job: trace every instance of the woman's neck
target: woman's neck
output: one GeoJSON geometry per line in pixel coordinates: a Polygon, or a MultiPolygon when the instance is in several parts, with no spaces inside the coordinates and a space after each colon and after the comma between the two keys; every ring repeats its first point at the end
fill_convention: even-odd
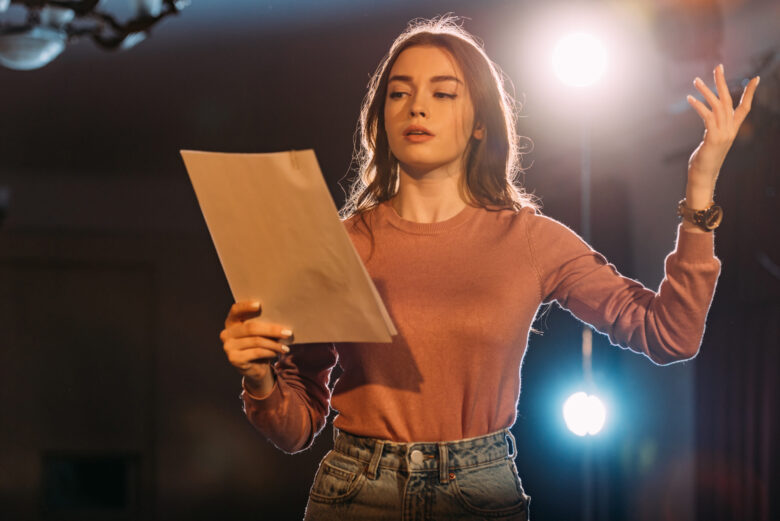
{"type": "Polygon", "coordinates": [[[458,214],[467,205],[461,197],[459,187],[459,175],[448,174],[428,175],[417,177],[411,176],[399,168],[399,191],[389,202],[401,218],[414,222],[429,223],[444,221],[458,214]]]}

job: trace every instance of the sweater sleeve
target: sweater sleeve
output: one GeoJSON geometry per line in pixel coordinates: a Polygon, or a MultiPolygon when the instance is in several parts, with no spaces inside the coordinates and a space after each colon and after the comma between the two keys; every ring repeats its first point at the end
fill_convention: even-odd
{"type": "Polygon", "coordinates": [[[302,451],[311,446],[316,436],[324,427],[330,406],[330,391],[328,387],[331,372],[337,361],[338,355],[333,343],[292,344],[290,353],[282,355],[272,368],[276,376],[276,382],[271,392],[266,397],[256,397],[251,395],[242,380],[243,389],[240,396],[243,402],[243,410],[251,424],[279,449],[290,454],[302,451]]]}
{"type": "Polygon", "coordinates": [[[688,231],[678,224],[676,248],[665,258],[665,274],[657,292],[650,290],[637,281],[623,276],[600,254],[592,249],[570,229],[561,223],[547,217],[536,215],[531,218],[528,236],[540,283],[542,302],[556,301],[579,319],[608,335],[611,343],[645,355],[657,364],[664,365],[692,358],[697,355],[703,336],[706,319],[714,293],[721,266],[719,259],[714,254],[714,233],[700,234],[688,231]]]}

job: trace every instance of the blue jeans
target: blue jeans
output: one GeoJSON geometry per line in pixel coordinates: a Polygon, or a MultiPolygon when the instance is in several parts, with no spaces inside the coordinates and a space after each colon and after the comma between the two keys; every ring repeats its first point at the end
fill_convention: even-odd
{"type": "Polygon", "coordinates": [[[530,497],[525,494],[514,461],[516,453],[514,437],[508,429],[478,437],[446,442],[402,443],[352,435],[334,427],[334,449],[328,452],[321,462],[310,491],[304,521],[375,521],[483,520],[528,521],[530,497]]]}

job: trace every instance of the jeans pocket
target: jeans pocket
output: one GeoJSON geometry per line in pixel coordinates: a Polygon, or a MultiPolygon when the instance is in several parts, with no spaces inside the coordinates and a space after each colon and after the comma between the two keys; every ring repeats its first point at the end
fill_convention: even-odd
{"type": "Polygon", "coordinates": [[[337,503],[345,501],[353,497],[362,486],[366,478],[363,464],[358,460],[332,449],[326,455],[321,462],[310,491],[310,500],[325,503],[337,503]]]}
{"type": "Polygon", "coordinates": [[[500,462],[471,468],[462,469],[454,471],[455,477],[451,482],[454,494],[465,509],[474,514],[487,516],[516,514],[527,510],[531,499],[524,492],[513,461],[508,458],[500,462]]]}

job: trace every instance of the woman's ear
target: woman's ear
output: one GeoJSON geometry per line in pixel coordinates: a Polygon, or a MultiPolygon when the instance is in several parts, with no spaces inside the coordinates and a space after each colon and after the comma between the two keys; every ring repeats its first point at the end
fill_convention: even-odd
{"type": "Polygon", "coordinates": [[[482,140],[484,138],[485,130],[484,126],[480,123],[477,123],[472,134],[473,137],[478,140],[482,140]]]}

